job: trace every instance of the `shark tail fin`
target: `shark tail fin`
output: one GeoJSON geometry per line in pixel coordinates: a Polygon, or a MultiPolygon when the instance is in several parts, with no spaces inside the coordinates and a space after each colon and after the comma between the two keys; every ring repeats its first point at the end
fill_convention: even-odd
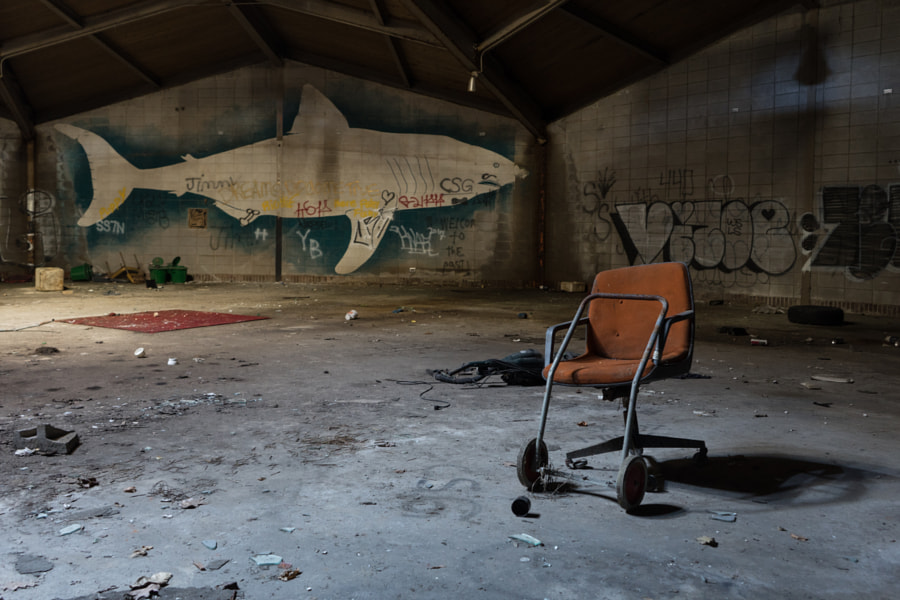
{"type": "Polygon", "coordinates": [[[88,227],[106,218],[125,202],[135,186],[130,183],[123,186],[122,181],[134,182],[139,180],[138,169],[124,158],[107,142],[97,134],[69,124],[56,124],[55,129],[79,143],[87,156],[90,167],[93,195],[90,205],[78,221],[79,226],[88,227]],[[100,170],[102,164],[102,172],[115,174],[114,178],[103,177],[100,170]]]}

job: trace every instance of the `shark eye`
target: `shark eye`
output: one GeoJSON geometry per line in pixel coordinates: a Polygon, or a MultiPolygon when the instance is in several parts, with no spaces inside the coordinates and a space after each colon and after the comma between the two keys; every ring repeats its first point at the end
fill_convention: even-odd
{"type": "Polygon", "coordinates": [[[496,163],[493,163],[493,168],[495,168],[496,169],[500,167],[500,164],[498,162],[494,162],[496,163]]]}

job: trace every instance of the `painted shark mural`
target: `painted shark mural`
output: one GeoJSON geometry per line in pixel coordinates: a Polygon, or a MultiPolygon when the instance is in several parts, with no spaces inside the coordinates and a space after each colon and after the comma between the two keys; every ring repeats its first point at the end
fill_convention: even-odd
{"type": "Polygon", "coordinates": [[[351,221],[352,231],[348,246],[334,270],[340,274],[352,273],[365,263],[377,249],[397,211],[451,206],[463,203],[480,194],[501,188],[528,174],[505,157],[490,150],[442,135],[393,133],[351,127],[337,108],[317,89],[307,84],[303,89],[299,110],[290,131],[280,140],[272,138],[201,158],[185,155],[179,163],[161,167],[141,169],[126,161],[103,137],[70,124],[56,124],[56,129],[81,144],[90,165],[93,195],[89,206],[77,223],[86,228],[114,214],[135,188],[167,191],[179,196],[191,193],[211,199],[217,207],[246,226],[262,214],[304,219],[345,215],[351,221]]]}

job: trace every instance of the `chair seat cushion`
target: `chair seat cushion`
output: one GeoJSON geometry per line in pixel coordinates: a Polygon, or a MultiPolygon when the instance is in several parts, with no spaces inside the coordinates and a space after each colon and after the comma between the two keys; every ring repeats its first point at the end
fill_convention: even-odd
{"type": "MultiPolygon", "coordinates": [[[[624,384],[631,382],[640,364],[640,359],[617,359],[605,358],[590,354],[584,354],[574,359],[560,362],[554,376],[554,382],[562,384],[599,386],[624,384]]],[[[642,376],[647,376],[653,369],[653,361],[649,361],[642,376]]],[[[549,366],[544,369],[543,374],[545,378],[549,375],[549,366]]]]}

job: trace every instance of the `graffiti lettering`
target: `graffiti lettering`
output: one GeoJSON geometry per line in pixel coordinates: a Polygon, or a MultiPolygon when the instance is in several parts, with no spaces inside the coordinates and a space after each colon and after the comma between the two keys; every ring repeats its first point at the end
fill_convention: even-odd
{"type": "Polygon", "coordinates": [[[303,203],[297,202],[296,207],[296,216],[299,218],[310,218],[321,217],[333,211],[328,205],[328,200],[319,200],[316,204],[306,200],[303,203]]]}
{"type": "Polygon", "coordinates": [[[606,240],[610,235],[612,228],[610,221],[600,215],[609,213],[609,206],[606,202],[606,198],[617,180],[614,170],[611,174],[607,168],[602,172],[598,172],[598,180],[586,182],[583,188],[583,196],[593,198],[593,206],[582,205],[581,208],[583,212],[594,217],[597,221],[593,226],[591,237],[601,242],[606,240]]]}
{"type": "Polygon", "coordinates": [[[128,194],[128,188],[122,188],[114,199],[108,206],[99,208],[99,214],[101,219],[109,215],[126,201],[128,194]]]}
{"type": "Polygon", "coordinates": [[[111,233],[118,235],[125,235],[125,224],[120,221],[105,219],[96,223],[95,227],[98,232],[111,233]]]}
{"type": "Polygon", "coordinates": [[[626,253],[632,264],[668,260],[685,262],[699,269],[716,269],[731,271],[743,268],[775,275],[783,274],[792,267],[796,259],[796,250],[789,229],[791,218],[785,206],[777,200],[758,200],[748,206],[742,199],[723,202],[716,200],[707,201],[663,203],[659,201],[616,205],[616,214],[611,215],[625,246],[626,253]]]}
{"type": "Polygon", "coordinates": [[[424,208],[432,206],[442,206],[444,203],[444,199],[443,194],[427,194],[420,197],[412,196],[400,196],[398,201],[406,208],[424,208]]]}
{"type": "Polygon", "coordinates": [[[430,256],[438,256],[438,253],[433,250],[431,241],[433,236],[437,236],[439,240],[444,238],[444,232],[433,228],[429,228],[427,234],[420,233],[412,229],[408,229],[404,226],[391,225],[390,231],[398,235],[401,241],[401,250],[410,254],[430,256]]]}
{"type": "Polygon", "coordinates": [[[199,177],[189,177],[185,178],[185,188],[187,192],[199,194],[203,194],[210,191],[225,189],[234,189],[237,184],[232,178],[224,180],[205,180],[202,175],[199,177]]]}
{"type": "Polygon", "coordinates": [[[443,191],[449,193],[472,192],[474,188],[474,180],[466,178],[466,179],[457,177],[452,178],[441,179],[440,186],[443,191]]]}
{"type": "Polygon", "coordinates": [[[898,244],[898,228],[900,224],[900,184],[889,185],[887,190],[876,184],[864,186],[830,186],[822,189],[821,199],[823,231],[814,215],[808,213],[802,216],[800,223],[804,236],[800,246],[813,254],[804,266],[804,272],[814,268],[843,270],[850,280],[864,281],[872,279],[885,269],[900,270],[900,257],[896,251],[898,244]],[[823,236],[824,240],[819,245],[818,240],[823,236]]]}
{"type": "Polygon", "coordinates": [[[315,259],[321,258],[323,256],[323,252],[321,251],[319,242],[315,239],[308,237],[312,229],[306,229],[305,233],[299,230],[295,231],[302,241],[302,250],[305,252],[309,252],[310,258],[315,259]]]}

